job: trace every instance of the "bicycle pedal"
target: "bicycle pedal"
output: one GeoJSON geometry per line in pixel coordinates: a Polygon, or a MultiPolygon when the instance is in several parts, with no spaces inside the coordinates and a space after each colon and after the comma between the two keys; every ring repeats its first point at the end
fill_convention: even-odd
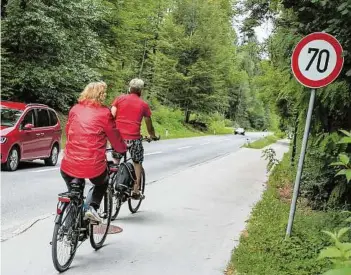
{"type": "Polygon", "coordinates": [[[84,234],[83,234],[79,236],[78,240],[82,242],[87,239],[86,235],[84,234]]]}

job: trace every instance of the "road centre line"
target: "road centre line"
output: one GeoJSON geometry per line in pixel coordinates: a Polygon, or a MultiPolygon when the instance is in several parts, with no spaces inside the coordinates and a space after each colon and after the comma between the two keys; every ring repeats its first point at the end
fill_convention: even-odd
{"type": "Polygon", "coordinates": [[[57,167],[55,168],[44,169],[32,171],[29,171],[33,173],[38,173],[43,172],[57,170],[61,168],[57,167]]]}
{"type": "Polygon", "coordinates": [[[210,144],[210,142],[207,142],[200,144],[201,146],[205,145],[210,144]]]}
{"type": "Polygon", "coordinates": [[[191,148],[193,146],[187,146],[183,147],[177,148],[177,150],[181,150],[191,148]]]}
{"type": "Polygon", "coordinates": [[[161,151],[157,151],[155,152],[145,153],[144,156],[151,155],[160,154],[164,153],[161,151]]]}

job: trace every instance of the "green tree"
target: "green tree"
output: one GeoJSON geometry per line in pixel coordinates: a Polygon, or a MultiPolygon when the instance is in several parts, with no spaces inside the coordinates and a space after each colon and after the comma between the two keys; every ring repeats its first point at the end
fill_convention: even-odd
{"type": "Polygon", "coordinates": [[[233,81],[231,67],[234,63],[234,46],[235,36],[230,30],[230,19],[227,9],[223,8],[225,1],[220,2],[184,0],[176,2],[172,12],[168,13],[160,32],[160,39],[157,47],[157,51],[152,58],[154,65],[155,74],[153,80],[152,91],[163,103],[179,107],[185,112],[185,122],[189,121],[191,112],[201,112],[208,113],[214,111],[225,112],[228,107],[228,96],[233,81]]]}
{"type": "Polygon", "coordinates": [[[4,8],[4,16],[2,20],[2,29],[3,67],[1,79],[2,83],[2,97],[26,101],[26,102],[37,101],[48,104],[61,110],[65,110],[74,103],[77,95],[88,81],[100,79],[98,68],[102,65],[104,61],[102,46],[98,38],[94,25],[101,20],[104,13],[100,1],[86,0],[69,1],[65,0],[50,2],[38,0],[34,1],[28,1],[12,0],[4,8]]]}

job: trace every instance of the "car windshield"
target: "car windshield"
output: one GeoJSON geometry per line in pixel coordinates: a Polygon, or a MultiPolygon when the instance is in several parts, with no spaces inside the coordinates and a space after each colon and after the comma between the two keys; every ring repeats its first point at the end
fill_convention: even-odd
{"type": "Polygon", "coordinates": [[[23,112],[24,111],[13,109],[12,109],[1,107],[1,126],[13,127],[19,119],[23,112]]]}

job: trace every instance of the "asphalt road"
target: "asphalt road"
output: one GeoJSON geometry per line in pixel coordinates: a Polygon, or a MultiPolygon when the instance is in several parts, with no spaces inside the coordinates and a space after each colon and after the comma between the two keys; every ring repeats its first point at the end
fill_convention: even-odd
{"type": "MultiPolygon", "coordinates": [[[[63,191],[65,191],[66,187],[59,173],[59,164],[55,167],[46,167],[40,160],[35,162],[23,163],[16,172],[1,172],[1,230],[2,236],[10,234],[21,226],[40,216],[54,212],[56,208],[57,194],[63,191]]],[[[145,161],[144,165],[146,172],[146,183],[157,181],[192,166],[238,150],[244,144],[248,138],[252,141],[262,137],[264,133],[247,133],[246,137],[230,135],[214,136],[169,140],[163,140],[149,144],[145,143],[145,161]]]]}

